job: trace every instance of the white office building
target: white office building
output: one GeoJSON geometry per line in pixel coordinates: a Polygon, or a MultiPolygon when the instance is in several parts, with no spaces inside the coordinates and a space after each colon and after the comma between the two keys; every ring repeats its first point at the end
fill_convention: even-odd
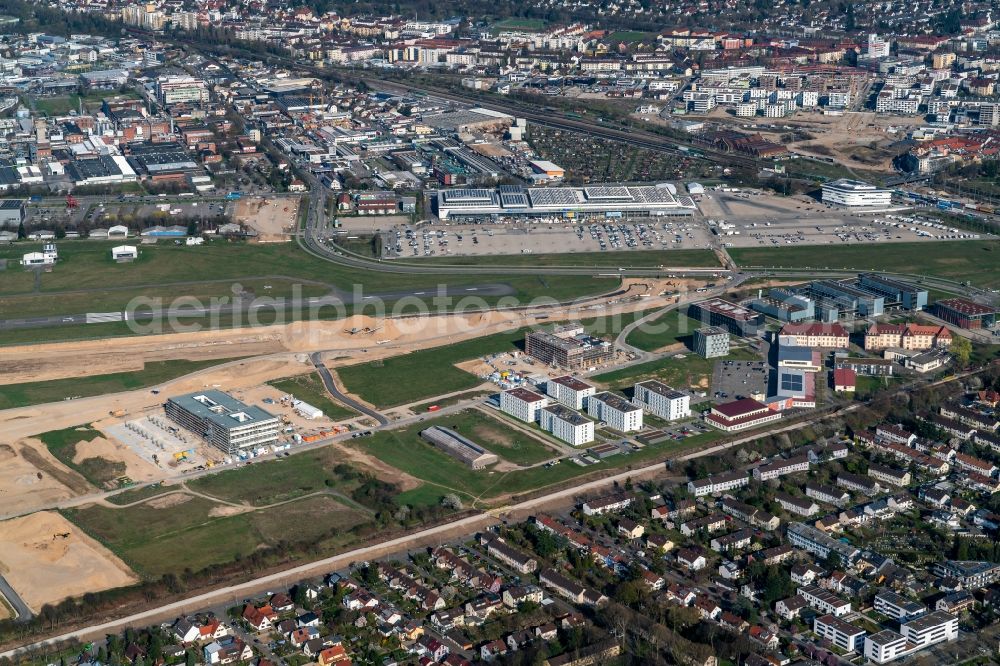
{"type": "Polygon", "coordinates": [[[829,204],[857,207],[887,207],[891,205],[892,191],[887,189],[882,189],[864,182],[847,179],[839,179],[822,185],[822,202],[829,204]]]}
{"type": "Polygon", "coordinates": [[[573,446],[580,446],[594,441],[594,422],[581,414],[561,404],[554,404],[542,408],[538,411],[540,427],[561,440],[573,446]]]}
{"type": "Polygon", "coordinates": [[[548,405],[548,398],[526,388],[518,387],[500,393],[500,407],[501,411],[523,421],[531,423],[538,421],[538,410],[548,405]]]}
{"type": "Polygon", "coordinates": [[[590,397],[587,404],[588,414],[592,417],[607,424],[610,428],[623,432],[640,430],[643,425],[643,413],[642,409],[620,396],[609,392],[601,392],[590,397]]]}
{"type": "Polygon", "coordinates": [[[562,404],[576,410],[585,409],[587,400],[597,392],[595,387],[577,378],[566,375],[549,380],[546,384],[546,391],[547,395],[562,404]]]}
{"type": "Polygon", "coordinates": [[[690,397],[657,380],[650,380],[636,383],[634,387],[634,401],[654,415],[669,421],[691,417],[690,402],[690,397]]]}

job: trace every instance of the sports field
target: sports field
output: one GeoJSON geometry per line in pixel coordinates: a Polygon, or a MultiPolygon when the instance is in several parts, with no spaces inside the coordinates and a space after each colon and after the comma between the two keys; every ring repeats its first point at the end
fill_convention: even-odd
{"type": "Polygon", "coordinates": [[[894,243],[889,246],[881,245],[804,246],[771,248],[733,248],[728,252],[741,267],[823,268],[857,270],[876,270],[904,273],[914,273],[962,282],[970,281],[977,286],[991,289],[1000,287],[1000,240],[927,243],[894,243]]]}

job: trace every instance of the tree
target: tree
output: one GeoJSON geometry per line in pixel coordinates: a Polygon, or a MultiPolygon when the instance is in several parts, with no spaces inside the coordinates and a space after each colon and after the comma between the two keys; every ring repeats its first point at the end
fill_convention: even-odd
{"type": "Polygon", "coordinates": [[[19,224],[17,234],[19,240],[24,240],[27,236],[25,226],[23,220],[19,224]]]}
{"type": "Polygon", "coordinates": [[[963,337],[955,336],[950,347],[951,352],[955,357],[959,364],[963,367],[967,366],[970,360],[972,349],[972,345],[970,341],[963,337]]]}

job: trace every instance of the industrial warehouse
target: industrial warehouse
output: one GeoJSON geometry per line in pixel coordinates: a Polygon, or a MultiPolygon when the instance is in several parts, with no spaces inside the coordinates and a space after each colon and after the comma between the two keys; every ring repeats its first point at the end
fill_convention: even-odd
{"type": "Polygon", "coordinates": [[[420,432],[421,437],[445,453],[474,469],[482,469],[499,461],[498,456],[484,449],[451,429],[440,426],[434,426],[420,432]]]}
{"type": "Polygon", "coordinates": [[[601,184],[582,187],[544,187],[526,188],[506,185],[493,189],[458,189],[437,191],[434,198],[435,209],[440,219],[492,219],[507,218],[566,219],[641,217],[692,214],[697,209],[693,200],[687,196],[678,196],[676,188],[672,184],[663,183],[656,185],[632,186],[601,184]]]}

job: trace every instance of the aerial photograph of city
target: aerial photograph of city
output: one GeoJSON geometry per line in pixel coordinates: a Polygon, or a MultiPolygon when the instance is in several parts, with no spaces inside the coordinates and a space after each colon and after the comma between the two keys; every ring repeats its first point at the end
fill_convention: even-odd
{"type": "Polygon", "coordinates": [[[1000,0],[412,0],[0,0],[0,666],[1000,666],[1000,0]]]}

